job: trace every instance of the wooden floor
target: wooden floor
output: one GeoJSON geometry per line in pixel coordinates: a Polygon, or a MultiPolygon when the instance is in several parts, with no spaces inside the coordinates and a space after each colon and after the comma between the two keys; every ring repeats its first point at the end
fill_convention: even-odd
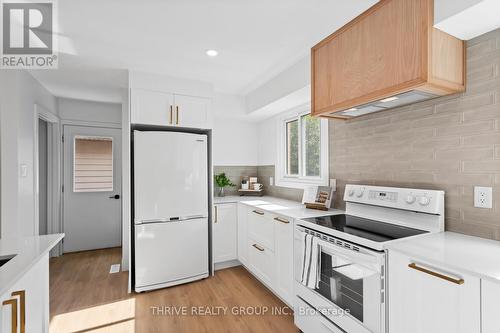
{"type": "Polygon", "coordinates": [[[242,267],[238,267],[217,271],[215,276],[196,282],[141,294],[127,294],[127,272],[109,274],[110,265],[120,263],[121,248],[67,254],[50,260],[50,333],[80,332],[171,332],[175,333],[220,332],[297,332],[290,309],[286,308],[288,314],[273,314],[272,311],[284,311],[284,304],[242,267]]]}

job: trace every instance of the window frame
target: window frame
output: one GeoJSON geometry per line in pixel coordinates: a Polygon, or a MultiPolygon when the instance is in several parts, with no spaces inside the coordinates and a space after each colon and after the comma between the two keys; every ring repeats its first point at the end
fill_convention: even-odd
{"type": "Polygon", "coordinates": [[[83,135],[76,135],[73,137],[72,164],[72,194],[85,193],[103,193],[107,192],[109,193],[114,192],[115,188],[114,166],[115,141],[112,136],[105,136],[83,135]],[[76,143],[78,139],[83,140],[110,141],[111,143],[111,189],[107,188],[99,189],[86,189],[76,190],[76,165],[77,167],[76,158],[76,143]]]}
{"type": "Polygon", "coordinates": [[[313,186],[327,186],[329,183],[328,177],[329,177],[328,123],[327,119],[320,118],[320,176],[305,176],[305,151],[303,141],[304,132],[305,128],[302,123],[301,117],[312,113],[309,103],[293,109],[283,114],[277,118],[277,140],[278,144],[277,149],[277,161],[275,169],[275,185],[278,186],[303,189],[313,186]],[[287,134],[287,123],[294,120],[298,120],[299,162],[299,175],[291,175],[287,173],[287,134]]]}

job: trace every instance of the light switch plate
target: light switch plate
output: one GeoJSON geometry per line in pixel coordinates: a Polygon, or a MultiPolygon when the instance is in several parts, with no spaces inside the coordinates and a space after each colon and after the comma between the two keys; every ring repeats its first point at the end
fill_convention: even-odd
{"type": "Polygon", "coordinates": [[[478,186],[474,187],[474,206],[478,208],[486,208],[491,209],[492,207],[492,188],[490,187],[481,187],[478,186]]]}
{"type": "Polygon", "coordinates": [[[269,177],[269,182],[270,186],[273,186],[274,184],[274,179],[271,175],[271,177],[269,177]]]}
{"type": "Polygon", "coordinates": [[[336,190],[336,179],[330,179],[330,187],[332,187],[335,192],[336,190]]]}

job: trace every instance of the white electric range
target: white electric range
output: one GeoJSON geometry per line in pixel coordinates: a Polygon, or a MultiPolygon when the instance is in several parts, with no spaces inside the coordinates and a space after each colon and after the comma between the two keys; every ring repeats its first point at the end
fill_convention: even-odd
{"type": "Polygon", "coordinates": [[[386,333],[386,256],[385,249],[387,244],[431,233],[444,231],[444,191],[356,185],[347,185],[344,194],[346,205],[345,214],[304,219],[296,222],[294,234],[294,267],[296,300],[295,309],[295,323],[305,333],[331,332],[340,333],[386,333]]]}

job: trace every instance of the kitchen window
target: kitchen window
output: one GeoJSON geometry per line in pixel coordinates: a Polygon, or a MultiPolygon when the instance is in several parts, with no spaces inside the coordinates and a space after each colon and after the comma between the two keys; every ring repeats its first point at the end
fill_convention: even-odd
{"type": "Polygon", "coordinates": [[[278,132],[279,138],[278,155],[278,159],[276,167],[276,185],[281,186],[297,188],[304,188],[316,185],[328,185],[328,121],[323,119],[310,116],[310,109],[308,105],[287,113],[283,116],[278,118],[278,132]]]}
{"type": "Polygon", "coordinates": [[[74,149],[73,164],[74,168],[73,177],[73,192],[106,192],[113,191],[113,142],[111,137],[90,137],[76,136],[74,139],[74,149]]]}

